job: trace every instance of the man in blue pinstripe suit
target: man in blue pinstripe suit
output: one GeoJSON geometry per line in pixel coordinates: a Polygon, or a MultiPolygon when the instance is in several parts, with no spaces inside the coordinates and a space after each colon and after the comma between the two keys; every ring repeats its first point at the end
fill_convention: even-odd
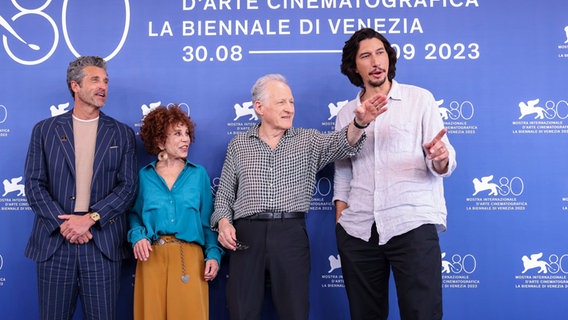
{"type": "Polygon", "coordinates": [[[126,244],[127,220],[126,213],[132,204],[137,192],[137,166],[135,150],[135,136],[132,129],[101,112],[108,93],[108,79],[105,62],[101,57],[85,56],[70,63],[67,72],[67,83],[74,100],[74,107],[70,112],[41,121],[33,129],[25,166],[25,184],[28,201],[35,214],[32,232],[24,254],[37,262],[37,269],[40,315],[40,319],[73,319],[79,295],[85,319],[115,319],[122,259],[128,256],[129,248],[126,244]]]}

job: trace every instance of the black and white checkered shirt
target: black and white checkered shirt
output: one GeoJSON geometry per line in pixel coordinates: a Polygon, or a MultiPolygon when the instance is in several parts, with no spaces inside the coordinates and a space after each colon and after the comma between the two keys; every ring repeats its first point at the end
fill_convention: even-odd
{"type": "Polygon", "coordinates": [[[312,198],[317,172],[323,168],[328,163],[355,155],[359,150],[366,136],[362,136],[355,146],[350,146],[347,139],[347,127],[340,131],[326,134],[321,133],[314,129],[292,128],[288,129],[274,150],[267,144],[261,140],[258,134],[259,123],[247,132],[238,135],[232,139],[228,146],[227,152],[215,201],[215,209],[211,219],[211,225],[216,229],[218,221],[225,216],[232,224],[234,220],[262,212],[308,212],[312,198]]]}

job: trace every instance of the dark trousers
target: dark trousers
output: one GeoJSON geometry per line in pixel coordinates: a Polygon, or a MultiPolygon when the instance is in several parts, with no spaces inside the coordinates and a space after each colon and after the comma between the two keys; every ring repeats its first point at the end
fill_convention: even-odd
{"type": "Polygon", "coordinates": [[[265,291],[266,279],[269,279],[273,302],[280,320],[307,320],[309,312],[309,283],[310,263],[309,244],[304,218],[296,219],[256,220],[237,219],[234,224],[238,240],[249,246],[247,250],[241,250],[230,253],[229,272],[229,278],[227,286],[227,297],[231,319],[236,320],[251,320],[260,319],[265,291]]]}
{"type": "Polygon", "coordinates": [[[92,240],[82,245],[64,242],[52,257],[45,261],[37,263],[40,319],[50,319],[57,320],[72,319],[75,312],[78,297],[80,296],[83,310],[83,319],[102,319],[109,320],[116,319],[116,307],[120,282],[121,261],[112,261],[105,257],[92,240]]]}
{"type": "Polygon", "coordinates": [[[386,245],[378,246],[378,235],[374,224],[369,242],[348,235],[340,224],[336,224],[336,230],[337,242],[345,284],[349,301],[350,311],[352,320],[370,319],[375,320],[388,318],[389,308],[388,300],[390,269],[393,272],[401,318],[403,320],[433,320],[442,318],[442,290],[441,267],[441,254],[438,235],[435,226],[430,224],[424,225],[399,236],[392,238],[386,245]]]}

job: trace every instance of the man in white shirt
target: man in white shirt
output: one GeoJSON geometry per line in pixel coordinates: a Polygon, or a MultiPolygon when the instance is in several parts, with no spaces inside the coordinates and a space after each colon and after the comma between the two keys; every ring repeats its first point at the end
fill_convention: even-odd
{"type": "Polygon", "coordinates": [[[442,319],[441,256],[438,233],[446,230],[446,210],[442,179],[450,175],[456,167],[455,152],[449,141],[436,103],[431,93],[421,88],[394,82],[396,67],[396,53],[386,38],[374,30],[365,28],[358,31],[346,42],[343,50],[341,70],[353,84],[362,88],[357,97],[342,108],[336,119],[336,129],[342,128],[353,119],[353,110],[370,97],[380,93],[388,97],[387,111],[378,117],[365,128],[367,138],[358,156],[336,162],[334,189],[337,222],[336,229],[337,241],[352,319],[388,319],[388,287],[391,268],[396,283],[401,319],[442,319]]]}

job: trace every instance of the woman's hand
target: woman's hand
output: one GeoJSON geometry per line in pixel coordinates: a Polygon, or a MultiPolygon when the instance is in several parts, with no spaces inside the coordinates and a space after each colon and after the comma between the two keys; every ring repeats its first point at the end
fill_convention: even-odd
{"type": "Polygon", "coordinates": [[[204,278],[206,281],[210,281],[214,279],[216,276],[218,272],[219,268],[218,262],[214,259],[210,259],[205,262],[205,269],[204,278]]]}
{"type": "Polygon", "coordinates": [[[146,238],[139,240],[134,246],[133,251],[135,259],[136,259],[140,261],[145,261],[149,258],[149,254],[152,250],[151,244],[146,238]]]}

